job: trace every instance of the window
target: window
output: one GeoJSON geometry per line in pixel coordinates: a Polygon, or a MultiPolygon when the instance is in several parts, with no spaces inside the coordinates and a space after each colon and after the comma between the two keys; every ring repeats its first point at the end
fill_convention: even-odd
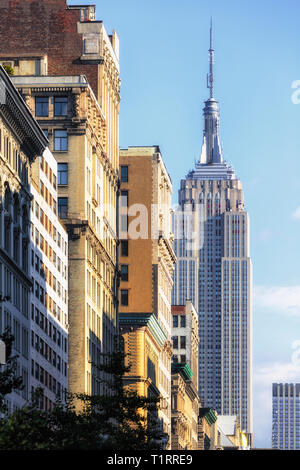
{"type": "Polygon", "coordinates": [[[41,75],[41,59],[36,59],[35,62],[35,75],[41,75]]]}
{"type": "Polygon", "coordinates": [[[49,98],[47,97],[36,97],[35,100],[35,115],[41,117],[47,117],[49,114],[49,98]]]}
{"type": "Polygon", "coordinates": [[[172,357],[172,361],[174,364],[178,363],[178,356],[177,355],[173,355],[172,357]]]}
{"type": "Polygon", "coordinates": [[[181,336],[180,339],[180,348],[185,349],[186,347],[186,338],[185,336],[181,336]]]}
{"type": "Polygon", "coordinates": [[[67,151],[68,149],[68,141],[67,130],[54,130],[54,151],[67,151]]]}
{"type": "Polygon", "coordinates": [[[186,363],[186,355],[181,355],[180,363],[181,362],[182,363],[186,363]]]}
{"type": "Polygon", "coordinates": [[[58,185],[67,185],[68,183],[68,164],[66,163],[58,163],[58,182],[57,180],[58,185]]]}
{"type": "Polygon", "coordinates": [[[184,327],[182,328],[186,327],[186,317],[185,315],[181,315],[180,318],[180,327],[184,327]]]}
{"type": "Polygon", "coordinates": [[[128,306],[128,290],[121,290],[121,305],[126,306],[128,306]]]}
{"type": "Polygon", "coordinates": [[[124,182],[128,182],[128,166],[121,166],[121,181],[124,182]]]}
{"type": "Polygon", "coordinates": [[[97,36],[86,38],[84,40],[84,54],[99,54],[99,40],[97,36]]]}
{"type": "Polygon", "coordinates": [[[121,280],[124,281],[128,281],[128,265],[121,265],[121,280]]]}
{"type": "Polygon", "coordinates": [[[173,327],[178,327],[178,315],[173,315],[173,327]]]}
{"type": "Polygon", "coordinates": [[[178,336],[174,336],[173,338],[172,336],[173,343],[173,347],[174,349],[178,349],[178,336]]]}
{"type": "Polygon", "coordinates": [[[128,231],[128,215],[126,214],[120,214],[120,231],[123,232],[123,233],[128,231]]]}
{"type": "Polygon", "coordinates": [[[48,140],[49,136],[48,129],[43,129],[44,134],[48,140]]]}
{"type": "Polygon", "coordinates": [[[66,116],[67,114],[68,102],[68,98],[66,97],[55,97],[54,100],[54,115],[57,116],[66,116]]]}
{"type": "Polygon", "coordinates": [[[59,217],[63,219],[68,217],[68,198],[64,197],[60,197],[62,198],[58,198],[58,213],[59,217]]]}
{"type": "Polygon", "coordinates": [[[128,240],[122,240],[121,243],[121,256],[128,256],[129,251],[128,246],[128,240]]]}
{"type": "Polygon", "coordinates": [[[122,190],[121,193],[120,206],[123,208],[127,208],[128,206],[128,191],[126,190],[122,190]]]}

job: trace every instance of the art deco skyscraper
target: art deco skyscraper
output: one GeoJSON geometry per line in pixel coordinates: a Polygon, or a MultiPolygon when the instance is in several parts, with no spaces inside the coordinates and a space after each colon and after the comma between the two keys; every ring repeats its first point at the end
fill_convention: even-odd
{"type": "Polygon", "coordinates": [[[203,406],[215,408],[221,415],[239,415],[241,428],[247,432],[252,432],[252,359],[251,262],[249,255],[249,222],[248,215],[244,208],[244,199],[241,182],[237,177],[232,167],[223,160],[219,134],[219,107],[213,92],[214,80],[213,71],[214,51],[212,47],[212,28],[210,34],[210,69],[207,78],[207,85],[210,91],[210,97],[205,103],[203,144],[200,159],[182,182],[179,192],[179,206],[174,216],[175,251],[178,261],[175,269],[172,301],[174,305],[184,304],[185,299],[191,299],[198,311],[199,319],[199,393],[203,406]]]}

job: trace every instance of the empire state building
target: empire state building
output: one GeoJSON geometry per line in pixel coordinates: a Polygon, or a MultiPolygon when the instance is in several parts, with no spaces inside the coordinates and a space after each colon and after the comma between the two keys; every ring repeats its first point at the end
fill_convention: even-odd
{"type": "Polygon", "coordinates": [[[249,246],[249,218],[244,206],[244,197],[241,182],[235,174],[234,169],[223,159],[219,133],[219,105],[214,96],[214,76],[213,71],[214,55],[211,27],[210,31],[209,72],[206,79],[210,94],[203,109],[204,120],[203,143],[200,158],[195,167],[180,184],[178,207],[174,215],[175,252],[178,260],[175,268],[172,301],[173,305],[183,305],[186,299],[191,299],[199,315],[199,393],[203,406],[215,408],[220,415],[238,415],[241,429],[252,434],[252,269],[249,246]]]}

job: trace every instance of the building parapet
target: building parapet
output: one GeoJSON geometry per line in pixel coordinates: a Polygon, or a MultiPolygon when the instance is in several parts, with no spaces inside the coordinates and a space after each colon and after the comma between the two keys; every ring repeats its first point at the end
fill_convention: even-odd
{"type": "Polygon", "coordinates": [[[193,373],[188,364],[184,363],[172,363],[172,373],[174,373],[179,372],[185,381],[185,382],[190,381],[193,375],[193,373]]]}
{"type": "Polygon", "coordinates": [[[167,337],[154,314],[150,314],[145,313],[141,314],[119,313],[119,322],[120,326],[123,325],[128,325],[147,326],[160,347],[162,347],[166,341],[167,337]]]}

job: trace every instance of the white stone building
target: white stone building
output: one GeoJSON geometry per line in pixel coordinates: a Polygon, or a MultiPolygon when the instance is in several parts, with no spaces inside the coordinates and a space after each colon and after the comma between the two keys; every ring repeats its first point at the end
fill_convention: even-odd
{"type": "Polygon", "coordinates": [[[58,397],[64,400],[68,385],[68,238],[66,230],[57,215],[57,162],[47,147],[42,157],[37,159],[34,164],[32,170],[31,190],[33,197],[31,208],[30,274],[32,279],[33,287],[31,295],[31,344],[30,353],[31,367],[30,382],[32,391],[38,387],[43,387],[44,393],[41,405],[44,409],[49,409],[58,397]]]}

